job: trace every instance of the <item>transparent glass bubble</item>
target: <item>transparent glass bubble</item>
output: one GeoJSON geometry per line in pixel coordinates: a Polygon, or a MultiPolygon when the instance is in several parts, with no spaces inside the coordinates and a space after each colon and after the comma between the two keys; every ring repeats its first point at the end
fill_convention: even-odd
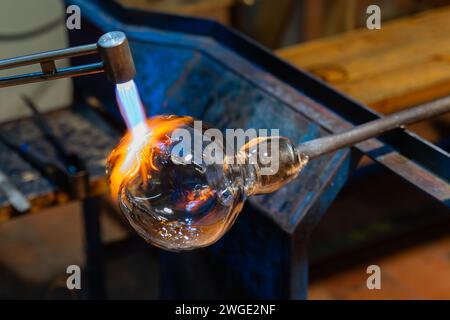
{"type": "MultiPolygon", "coordinates": [[[[203,151],[201,157],[194,157],[192,150],[182,150],[175,155],[174,149],[181,141],[172,137],[173,129],[184,129],[190,134],[192,147],[196,136],[195,130],[200,130],[199,134],[203,135],[207,127],[195,128],[191,118],[181,125],[170,129],[155,141],[150,151],[136,151],[142,153],[136,157],[152,157],[143,161],[140,166],[153,166],[145,170],[139,169],[138,173],[124,179],[118,190],[118,202],[122,212],[136,231],[145,239],[155,245],[165,249],[174,251],[185,250],[206,246],[215,242],[225,233],[235,220],[245,198],[244,185],[233,182],[226,174],[223,164],[214,164],[203,151]]],[[[108,174],[112,174],[117,158],[111,156],[108,161],[108,174]]],[[[149,137],[143,137],[144,143],[148,143],[149,137]]],[[[147,135],[152,134],[151,129],[147,135]]]]}
{"type": "Polygon", "coordinates": [[[226,156],[223,141],[215,141],[205,126],[196,124],[191,117],[161,116],[149,119],[145,130],[128,133],[111,153],[107,163],[107,172],[113,194],[117,198],[121,211],[135,230],[147,241],[161,248],[172,251],[189,250],[207,246],[217,241],[232,226],[248,195],[273,191],[294,178],[300,169],[299,159],[289,141],[281,137],[268,138],[264,141],[282,141],[280,150],[287,150],[281,158],[286,162],[283,166],[281,174],[277,172],[269,177],[259,175],[259,165],[246,162],[252,153],[245,147],[234,155],[232,161],[226,156]],[[215,145],[215,151],[211,152],[211,145],[215,145]]]}

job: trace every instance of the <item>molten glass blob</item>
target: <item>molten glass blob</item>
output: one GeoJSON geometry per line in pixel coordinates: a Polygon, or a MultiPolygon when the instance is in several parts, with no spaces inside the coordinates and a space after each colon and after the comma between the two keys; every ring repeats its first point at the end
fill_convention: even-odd
{"type": "MultiPolygon", "coordinates": [[[[207,246],[217,241],[231,227],[240,211],[247,196],[258,193],[272,192],[293,179],[306,163],[307,159],[300,157],[288,139],[280,137],[263,138],[265,142],[274,138],[279,145],[281,166],[274,174],[261,175],[261,165],[248,160],[252,158],[252,147],[258,140],[248,143],[232,157],[227,157],[225,152],[219,155],[207,148],[215,138],[208,137],[208,129],[203,126],[198,128],[191,117],[159,116],[147,120],[146,124],[127,133],[108,158],[107,171],[113,196],[117,197],[121,211],[135,230],[147,241],[161,248],[172,251],[188,250],[207,246]],[[181,137],[172,133],[180,129],[189,134],[181,137]],[[198,147],[199,136],[202,142],[198,147]],[[182,141],[184,148],[179,148],[182,141]]],[[[220,141],[214,141],[216,150],[226,150],[220,141]]]]}

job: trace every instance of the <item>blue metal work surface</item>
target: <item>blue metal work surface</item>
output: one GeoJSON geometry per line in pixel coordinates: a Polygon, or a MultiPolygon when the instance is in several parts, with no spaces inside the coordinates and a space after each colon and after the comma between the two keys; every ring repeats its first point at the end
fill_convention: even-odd
{"type": "MultiPolygon", "coordinates": [[[[221,25],[211,21],[123,9],[113,2],[73,0],[67,2],[80,6],[83,18],[82,29],[70,32],[71,45],[93,42],[105,31],[123,30],[128,36],[137,68],[136,81],[149,114],[174,114],[195,116],[219,128],[253,128],[280,129],[280,134],[299,142],[342,130],[363,122],[375,119],[378,115],[330,88],[320,81],[280,60],[253,42],[221,25]]],[[[213,297],[306,298],[307,274],[307,241],[310,233],[346,181],[352,165],[349,148],[312,160],[298,179],[275,193],[251,199],[229,234],[215,245],[199,252],[178,254],[161,253],[162,297],[213,297]]],[[[448,154],[407,132],[399,131],[360,144],[356,147],[440,201],[450,205],[450,192],[448,185],[450,161],[448,154]]],[[[76,93],[97,96],[116,118],[120,118],[114,99],[114,88],[99,75],[74,80],[76,93]]]]}

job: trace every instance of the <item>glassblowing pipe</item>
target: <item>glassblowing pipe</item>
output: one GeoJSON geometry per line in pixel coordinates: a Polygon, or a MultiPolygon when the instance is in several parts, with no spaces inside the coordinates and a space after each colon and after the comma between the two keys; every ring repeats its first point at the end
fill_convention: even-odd
{"type": "Polygon", "coordinates": [[[0,70],[35,64],[39,63],[41,67],[41,72],[22,74],[4,77],[0,77],[0,88],[17,85],[69,77],[74,77],[105,72],[109,80],[115,84],[124,83],[133,79],[136,73],[136,71],[126,35],[122,32],[118,31],[113,31],[104,34],[99,39],[97,43],[55,50],[0,60],[0,70]],[[73,57],[89,55],[98,53],[102,60],[102,62],[64,68],[57,68],[55,64],[55,60],[73,57]]]}
{"type": "Polygon", "coordinates": [[[380,135],[386,132],[397,128],[401,128],[407,125],[443,114],[450,111],[450,96],[437,100],[412,108],[408,109],[380,118],[355,127],[344,132],[323,137],[306,142],[300,145],[297,149],[299,154],[305,155],[310,159],[315,158],[324,154],[335,151],[344,147],[351,146],[360,142],[380,135]]]}
{"type": "MultiPolygon", "coordinates": [[[[269,137],[259,140],[268,143],[275,139],[278,139],[279,150],[278,154],[279,160],[279,170],[272,175],[261,175],[258,182],[250,193],[253,194],[259,194],[270,193],[278,189],[296,178],[299,173],[310,160],[320,156],[343,148],[352,146],[358,143],[378,136],[388,131],[398,128],[440,115],[445,113],[450,112],[450,96],[443,98],[408,109],[356,126],[346,131],[315,139],[305,142],[299,145],[295,145],[284,137],[269,137]]],[[[259,167],[263,167],[259,162],[255,155],[251,153],[251,148],[260,141],[251,141],[242,148],[242,150],[248,158],[255,157],[252,163],[258,163],[259,167]]]]}

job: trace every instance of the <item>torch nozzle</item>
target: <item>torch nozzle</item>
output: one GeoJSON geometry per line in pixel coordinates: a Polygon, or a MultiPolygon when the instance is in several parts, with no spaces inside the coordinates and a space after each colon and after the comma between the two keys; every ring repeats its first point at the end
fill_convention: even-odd
{"type": "Polygon", "coordinates": [[[104,69],[109,80],[116,84],[128,82],[133,79],[136,73],[135,67],[128,41],[125,34],[119,31],[112,31],[114,32],[109,32],[101,36],[97,43],[98,50],[103,61],[104,69]]]}
{"type": "Polygon", "coordinates": [[[40,64],[41,68],[41,72],[36,72],[3,77],[0,77],[0,88],[5,87],[23,84],[70,77],[74,77],[105,72],[109,80],[115,84],[123,83],[132,80],[136,73],[135,67],[128,41],[125,34],[119,31],[113,31],[105,34],[100,37],[97,43],[55,50],[0,60],[0,70],[5,69],[10,69],[27,65],[40,64]],[[102,61],[100,62],[63,68],[57,68],[55,62],[57,60],[94,54],[100,53],[102,61]]]}

